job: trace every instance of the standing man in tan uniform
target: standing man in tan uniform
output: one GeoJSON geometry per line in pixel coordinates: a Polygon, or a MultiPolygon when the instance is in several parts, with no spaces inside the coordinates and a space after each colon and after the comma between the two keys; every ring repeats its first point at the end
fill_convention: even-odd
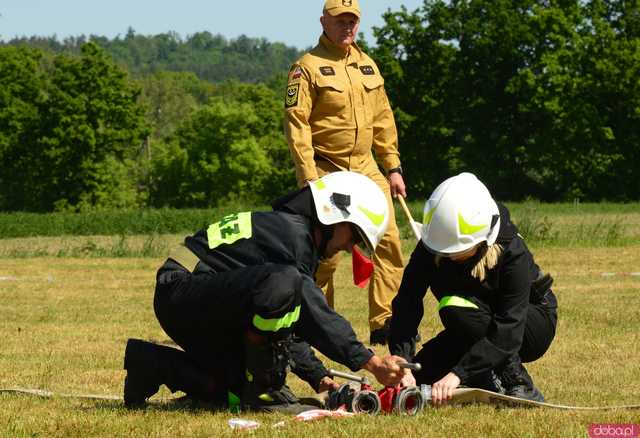
{"type": "MultiPolygon", "coordinates": [[[[296,169],[298,184],[302,186],[328,173],[340,170],[349,170],[363,174],[377,183],[386,194],[390,208],[391,218],[387,232],[378,246],[373,257],[375,268],[369,287],[369,321],[371,333],[370,344],[385,344],[388,330],[387,320],[391,317],[391,302],[399,287],[403,269],[399,232],[395,221],[392,196],[407,196],[399,158],[397,134],[394,118],[384,87],[384,81],[375,62],[355,44],[361,13],[358,0],[326,0],[320,20],[323,30],[318,45],[294,64],[290,69],[285,101],[285,131],[296,169]],[[386,177],[380,171],[376,159],[384,169],[386,177]]],[[[326,287],[327,302],[333,307],[333,276],[339,258],[334,257],[321,265],[316,274],[316,281],[320,287],[326,287]]]]}

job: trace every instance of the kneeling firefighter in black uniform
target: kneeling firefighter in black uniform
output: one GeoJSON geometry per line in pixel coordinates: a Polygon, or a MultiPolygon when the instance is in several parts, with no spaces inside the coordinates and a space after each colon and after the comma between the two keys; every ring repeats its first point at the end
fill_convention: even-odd
{"type": "Polygon", "coordinates": [[[463,173],[446,180],[436,188],[425,205],[421,239],[406,266],[399,292],[393,301],[389,348],[391,353],[422,364],[422,370],[414,373],[407,369],[403,381],[404,385],[432,384],[432,402],[441,403],[451,398],[453,390],[460,384],[486,389],[529,400],[544,401],[544,397],[536,387],[522,363],[535,361],[547,351],[555,335],[557,319],[557,301],[551,289],[552,278],[541,271],[510,218],[507,208],[495,202],[484,184],[470,173],[463,173]],[[439,303],[438,309],[444,330],[423,345],[422,350],[415,354],[415,336],[424,312],[423,299],[429,287],[439,303]]]}
{"type": "Polygon", "coordinates": [[[368,178],[352,172],[335,172],[313,182],[308,186],[277,201],[270,212],[247,212],[230,215],[185,239],[158,271],[154,303],[155,314],[163,329],[182,350],[134,339],[128,340],[124,362],[126,372],[124,398],[126,406],[140,406],[165,383],[174,392],[180,389],[191,398],[214,403],[222,407],[239,407],[255,410],[299,412],[305,409],[284,383],[289,368],[318,391],[338,388],[309,345],[354,371],[366,368],[384,385],[397,384],[404,374],[397,363],[405,360],[395,356],[378,357],[358,341],[350,324],[328,306],[321,290],[315,285],[313,277],[321,258],[332,256],[341,250],[350,251],[354,245],[361,244],[373,251],[385,232],[389,218],[388,206],[384,193],[368,178]]]}

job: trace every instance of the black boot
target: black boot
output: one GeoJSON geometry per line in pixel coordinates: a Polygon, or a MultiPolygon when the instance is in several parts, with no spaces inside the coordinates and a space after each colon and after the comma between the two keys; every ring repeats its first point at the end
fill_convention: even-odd
{"type": "Polygon", "coordinates": [[[498,375],[507,395],[523,399],[541,402],[545,400],[542,394],[534,384],[532,379],[526,369],[522,364],[518,355],[514,355],[508,359],[504,365],[498,369],[498,375]]]}
{"type": "Polygon", "coordinates": [[[217,402],[221,397],[213,379],[197,367],[188,357],[186,353],[181,350],[136,339],[129,339],[125,350],[124,367],[127,371],[124,386],[124,402],[127,407],[142,407],[146,400],[158,391],[161,384],[165,384],[173,393],[179,390],[184,392],[193,399],[211,402],[217,402]]]}
{"type": "Polygon", "coordinates": [[[316,407],[301,404],[285,383],[289,365],[290,355],[288,349],[288,341],[275,341],[257,345],[247,343],[245,351],[246,355],[246,381],[243,389],[242,400],[243,408],[248,410],[270,412],[277,412],[289,414],[296,414],[316,407]]]}
{"type": "Polygon", "coordinates": [[[505,390],[500,379],[493,370],[485,372],[467,379],[464,383],[464,385],[470,388],[476,388],[485,390],[493,392],[500,394],[504,394],[505,390]]]}

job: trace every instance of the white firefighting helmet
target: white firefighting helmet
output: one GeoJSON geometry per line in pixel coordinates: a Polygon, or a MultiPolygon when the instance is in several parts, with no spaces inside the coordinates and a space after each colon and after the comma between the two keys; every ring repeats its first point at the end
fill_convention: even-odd
{"type": "Polygon", "coordinates": [[[474,175],[470,173],[461,173],[442,182],[433,192],[425,204],[421,237],[423,243],[429,251],[439,255],[448,256],[465,251],[482,242],[486,242],[489,247],[496,241],[500,226],[500,219],[498,207],[485,185],[474,175]]]}
{"type": "Polygon", "coordinates": [[[368,249],[373,252],[387,230],[389,219],[388,203],[384,193],[376,183],[364,175],[348,171],[338,171],[326,175],[316,181],[310,183],[311,190],[318,218],[322,224],[329,225],[345,222],[355,224],[368,249]]]}

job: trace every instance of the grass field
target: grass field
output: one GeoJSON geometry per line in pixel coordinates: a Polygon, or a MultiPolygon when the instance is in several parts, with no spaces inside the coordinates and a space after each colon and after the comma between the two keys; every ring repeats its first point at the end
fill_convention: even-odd
{"type": "MultiPolygon", "coordinates": [[[[153,316],[152,301],[155,271],[164,259],[162,252],[181,240],[181,235],[129,237],[125,243],[121,237],[63,237],[11,239],[0,240],[0,388],[16,387],[37,388],[64,393],[121,394],[123,377],[122,356],[127,337],[137,337],[163,342],[168,340],[153,316]]],[[[574,229],[590,230],[582,241],[539,240],[533,248],[538,264],[553,274],[560,307],[557,338],[545,357],[527,367],[550,403],[590,406],[640,403],[640,275],[640,245],[637,228],[640,215],[632,211],[596,210],[578,214],[546,207],[530,223],[541,224],[565,234],[574,229]],[[607,245],[606,234],[619,236],[607,245]]],[[[278,415],[243,414],[242,418],[253,419],[263,423],[251,436],[518,436],[586,436],[590,423],[640,423],[640,409],[588,412],[506,408],[475,405],[429,409],[415,417],[380,416],[298,423],[278,415]],[[274,429],[271,425],[285,419],[283,428],[274,429]]],[[[226,422],[235,415],[158,403],[144,411],[127,411],[119,402],[61,398],[45,399],[27,395],[0,394],[0,436],[236,436],[226,422]]],[[[366,291],[350,286],[347,259],[338,272],[337,310],[351,321],[360,339],[368,339],[366,291]]],[[[425,299],[426,316],[421,326],[421,337],[426,340],[440,329],[433,298],[425,299]]],[[[311,389],[292,375],[288,382],[299,395],[309,394],[311,389]]],[[[514,217],[521,219],[527,215],[526,205],[514,207],[514,217]]],[[[408,239],[404,245],[407,258],[413,245],[408,239]]],[[[157,398],[171,397],[165,389],[157,398]]],[[[344,369],[328,360],[327,365],[344,369]]]]}

